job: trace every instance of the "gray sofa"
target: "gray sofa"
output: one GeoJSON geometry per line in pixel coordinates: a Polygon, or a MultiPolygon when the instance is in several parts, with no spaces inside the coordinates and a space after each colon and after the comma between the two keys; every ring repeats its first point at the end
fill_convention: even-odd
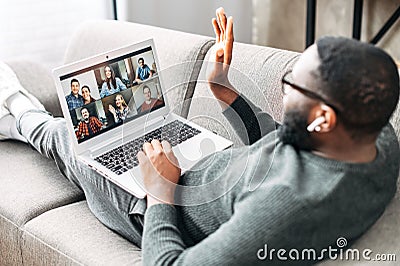
{"type": "MultiPolygon", "coordinates": [[[[139,249],[104,226],[91,214],[81,190],[68,182],[57,169],[56,165],[50,160],[45,158],[25,144],[13,141],[2,141],[0,145],[0,231],[0,265],[141,265],[141,253],[139,249]]],[[[71,40],[65,55],[65,63],[81,59],[98,53],[150,38],[154,39],[160,62],[159,68],[163,71],[168,98],[174,107],[174,111],[234,141],[235,145],[242,145],[220,113],[220,108],[208,90],[205,81],[204,60],[208,59],[213,43],[212,38],[131,23],[111,21],[91,21],[82,25],[71,40]],[[105,37],[103,32],[113,32],[114,38],[105,37]]],[[[298,57],[297,53],[259,46],[235,43],[231,79],[236,88],[264,109],[270,111],[278,121],[282,118],[282,96],[280,90],[280,79],[284,72],[292,66],[298,57]]],[[[361,250],[367,248],[376,253],[395,253],[400,262],[400,194],[398,189],[396,196],[378,222],[352,246],[361,250]]],[[[18,75],[22,84],[42,101],[48,110],[56,116],[61,115],[54,84],[49,70],[43,68],[35,62],[19,62],[8,62],[18,75]]],[[[391,120],[399,137],[400,131],[400,115],[398,110],[391,120]]],[[[367,262],[340,261],[345,265],[365,264],[367,262]]],[[[324,261],[320,265],[337,265],[339,261],[324,261]]]]}

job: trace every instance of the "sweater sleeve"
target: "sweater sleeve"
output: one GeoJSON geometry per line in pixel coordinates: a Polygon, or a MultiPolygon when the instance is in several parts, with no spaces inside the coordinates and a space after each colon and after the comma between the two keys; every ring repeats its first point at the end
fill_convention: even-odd
{"type": "Polygon", "coordinates": [[[123,91],[127,89],[126,85],[123,83],[121,79],[117,78],[116,79],[117,86],[119,90],[119,91],[123,91]]]}
{"type": "Polygon", "coordinates": [[[236,99],[223,113],[238,135],[244,144],[250,145],[257,141],[264,136],[272,131],[274,131],[278,125],[276,121],[267,113],[263,111],[249,100],[242,95],[239,95],[236,99]]]}
{"type": "Polygon", "coordinates": [[[107,95],[106,94],[107,86],[105,82],[103,82],[102,87],[100,93],[100,97],[103,98],[107,95]]]}
{"type": "Polygon", "coordinates": [[[299,229],[291,226],[294,221],[298,222],[305,215],[292,193],[286,189],[279,189],[274,191],[268,201],[255,197],[249,197],[235,205],[233,216],[213,233],[192,247],[185,246],[178,226],[177,211],[174,206],[161,204],[152,206],[146,211],[142,247],[144,265],[264,265],[270,263],[263,258],[264,254],[262,250],[266,246],[277,249],[283,246],[290,245],[294,230],[299,229]]]}

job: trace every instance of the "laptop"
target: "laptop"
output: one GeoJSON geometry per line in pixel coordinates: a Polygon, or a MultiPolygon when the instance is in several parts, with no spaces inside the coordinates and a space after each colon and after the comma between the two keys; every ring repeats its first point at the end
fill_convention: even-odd
{"type": "Polygon", "coordinates": [[[56,83],[57,93],[75,153],[78,159],[112,182],[139,198],[144,198],[146,194],[136,154],[142,147],[144,142],[149,142],[153,139],[166,140],[170,142],[183,173],[192,167],[198,161],[211,153],[225,149],[231,146],[232,142],[173,113],[166,96],[167,90],[164,86],[157,56],[154,43],[152,39],[104,53],[54,69],[53,74],[56,83]]]}

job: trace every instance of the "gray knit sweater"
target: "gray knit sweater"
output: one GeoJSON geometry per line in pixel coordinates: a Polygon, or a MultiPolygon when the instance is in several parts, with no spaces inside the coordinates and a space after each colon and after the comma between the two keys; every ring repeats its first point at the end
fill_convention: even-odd
{"type": "Polygon", "coordinates": [[[365,164],[346,163],[319,157],[309,152],[297,150],[291,146],[282,144],[276,136],[275,123],[271,117],[250,103],[243,97],[239,97],[224,113],[244,142],[251,145],[217,153],[203,160],[181,178],[180,185],[191,186],[193,190],[177,189],[177,201],[187,206],[174,206],[162,204],[152,206],[146,211],[142,246],[143,250],[143,264],[148,265],[247,265],[291,263],[295,265],[309,264],[327,255],[320,250],[330,247],[337,248],[336,244],[337,238],[344,237],[350,243],[368,229],[380,216],[396,192],[396,182],[399,172],[399,144],[391,124],[384,128],[377,141],[378,156],[373,162],[365,164]],[[301,252],[306,249],[315,249],[316,255],[301,257],[301,252]],[[277,252],[269,253],[273,249],[283,249],[287,251],[278,257],[277,252]],[[288,254],[291,249],[299,249],[300,255],[296,257],[296,253],[288,254]]]}

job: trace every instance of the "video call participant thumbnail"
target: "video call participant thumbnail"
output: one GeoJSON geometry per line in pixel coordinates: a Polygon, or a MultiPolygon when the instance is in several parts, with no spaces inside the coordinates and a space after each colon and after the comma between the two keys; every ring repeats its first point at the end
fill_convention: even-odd
{"type": "Polygon", "coordinates": [[[142,105],[138,108],[138,113],[148,111],[156,107],[163,105],[165,103],[161,100],[156,98],[152,98],[152,96],[150,88],[146,85],[143,88],[143,93],[145,100],[142,105]]]}
{"type": "Polygon", "coordinates": [[[91,136],[96,133],[100,131],[103,125],[102,122],[96,117],[92,116],[91,117],[88,109],[84,107],[84,108],[81,109],[82,120],[78,125],[78,129],[76,132],[76,136],[78,140],[81,139],[91,136]]]}
{"type": "Polygon", "coordinates": [[[66,96],[67,106],[68,104],[68,109],[71,110],[81,107],[84,105],[84,100],[83,96],[79,94],[80,86],[80,84],[78,80],[76,79],[72,79],[71,82],[71,92],[70,94],[66,96]]]}

